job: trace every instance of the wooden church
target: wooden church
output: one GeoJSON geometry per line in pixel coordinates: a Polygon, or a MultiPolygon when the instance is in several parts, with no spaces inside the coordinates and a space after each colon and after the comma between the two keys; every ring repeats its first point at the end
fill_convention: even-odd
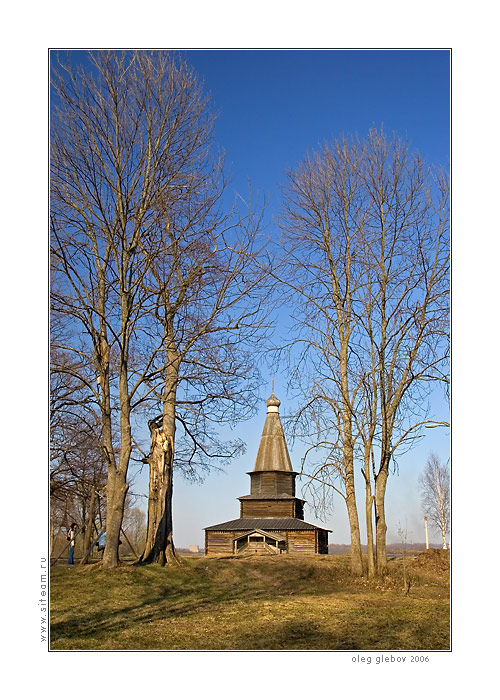
{"type": "Polygon", "coordinates": [[[205,528],[205,551],[207,555],[218,554],[271,554],[292,553],[328,554],[328,530],[305,522],[303,512],[304,500],[295,496],[295,481],[297,473],[293,471],[279,414],[280,401],[273,392],[267,403],[267,415],[253,471],[249,473],[251,481],[250,495],[240,496],[240,518],[205,528]]]}

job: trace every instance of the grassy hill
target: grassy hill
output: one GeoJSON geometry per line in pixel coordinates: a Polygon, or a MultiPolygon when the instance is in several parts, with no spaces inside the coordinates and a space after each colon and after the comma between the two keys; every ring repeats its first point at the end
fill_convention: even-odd
{"type": "Polygon", "coordinates": [[[449,554],[438,550],[430,550],[413,559],[390,560],[388,576],[372,582],[349,573],[349,556],[310,556],[288,555],[269,557],[184,557],[177,568],[122,566],[118,570],[104,571],[94,566],[54,566],[51,575],[51,649],[232,649],[236,650],[283,649],[344,649],[431,650],[449,648],[449,554]],[[408,596],[402,578],[412,581],[408,596]]]}

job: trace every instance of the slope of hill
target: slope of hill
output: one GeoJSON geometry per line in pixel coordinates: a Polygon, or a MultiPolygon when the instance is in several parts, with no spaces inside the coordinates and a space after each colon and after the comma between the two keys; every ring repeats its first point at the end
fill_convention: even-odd
{"type": "Polygon", "coordinates": [[[350,574],[349,555],[293,555],[261,557],[184,557],[179,567],[137,566],[125,565],[115,570],[102,570],[95,566],[55,566],[51,573],[51,649],[78,649],[277,650],[281,649],[368,650],[428,650],[449,648],[449,588],[447,574],[429,560],[447,553],[422,554],[416,559],[397,558],[389,562],[387,577],[371,580],[350,574]]]}

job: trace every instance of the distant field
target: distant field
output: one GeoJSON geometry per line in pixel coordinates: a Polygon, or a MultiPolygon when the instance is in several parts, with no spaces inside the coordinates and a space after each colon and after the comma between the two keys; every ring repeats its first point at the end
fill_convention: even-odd
{"type": "Polygon", "coordinates": [[[93,566],[55,566],[51,575],[51,649],[87,649],[268,650],[293,649],[354,650],[443,650],[449,648],[449,561],[447,552],[433,550],[414,559],[390,560],[388,576],[373,583],[350,574],[348,555],[251,557],[183,557],[181,567],[173,568],[124,566],[112,571],[102,571],[93,566]],[[410,593],[406,596],[403,587],[403,564],[406,579],[411,581],[410,593]]]}

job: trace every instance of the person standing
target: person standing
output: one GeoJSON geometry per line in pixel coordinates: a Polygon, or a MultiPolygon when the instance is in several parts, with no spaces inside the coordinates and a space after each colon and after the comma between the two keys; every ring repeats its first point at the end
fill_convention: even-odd
{"type": "Polygon", "coordinates": [[[97,545],[97,549],[101,554],[101,558],[103,557],[106,541],[106,533],[105,531],[100,534],[97,545]]]}
{"type": "Polygon", "coordinates": [[[68,558],[68,565],[74,565],[74,557],[75,541],[77,529],[77,523],[72,523],[70,528],[67,534],[67,539],[70,543],[69,553],[68,558]]]}

